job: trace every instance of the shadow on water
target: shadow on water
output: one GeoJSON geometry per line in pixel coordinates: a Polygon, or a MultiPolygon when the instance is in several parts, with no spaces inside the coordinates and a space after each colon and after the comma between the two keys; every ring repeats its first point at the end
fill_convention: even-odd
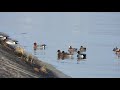
{"type": "Polygon", "coordinates": [[[74,60],[74,57],[69,58],[63,57],[61,57],[57,56],[57,60],[74,60]]]}
{"type": "Polygon", "coordinates": [[[34,51],[34,55],[37,55],[37,51],[35,49],[34,51]]]}
{"type": "Polygon", "coordinates": [[[46,54],[45,50],[41,50],[35,49],[32,51],[34,51],[34,55],[46,55],[46,54]]]}
{"type": "Polygon", "coordinates": [[[79,63],[83,61],[88,61],[85,59],[79,59],[78,57],[77,62],[77,64],[81,64],[79,63]]]}

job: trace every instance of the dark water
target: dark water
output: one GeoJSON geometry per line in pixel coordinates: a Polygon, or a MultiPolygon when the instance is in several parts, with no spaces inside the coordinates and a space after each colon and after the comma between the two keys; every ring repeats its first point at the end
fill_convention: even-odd
{"type": "Polygon", "coordinates": [[[68,75],[74,78],[79,77],[83,77],[87,78],[92,77],[100,77],[98,78],[105,77],[112,77],[112,78],[116,77],[120,77],[120,59],[117,58],[113,51],[112,51],[114,47],[118,46],[120,49],[120,13],[113,12],[109,13],[109,12],[105,13],[99,12],[95,13],[86,12],[82,13],[82,12],[78,13],[68,12],[51,12],[37,13],[33,12],[35,13],[0,13],[0,31],[8,33],[11,37],[16,38],[25,49],[31,53],[35,54],[38,57],[43,61],[51,64],[58,69],[68,75]],[[77,62],[77,58],[75,53],[74,58],[73,60],[69,59],[57,61],[57,51],[58,49],[62,50],[67,51],[69,45],[71,45],[76,48],[80,48],[81,44],[87,48],[87,59],[83,60],[81,60],[78,65],[77,62]],[[46,50],[37,50],[35,53],[33,49],[33,44],[36,40],[39,44],[45,43],[47,45],[46,50]]]}

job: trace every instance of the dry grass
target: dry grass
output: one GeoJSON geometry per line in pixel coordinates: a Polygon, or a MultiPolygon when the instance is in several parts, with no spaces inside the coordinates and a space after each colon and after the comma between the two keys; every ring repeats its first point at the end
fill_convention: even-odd
{"type": "Polygon", "coordinates": [[[47,70],[45,65],[39,68],[36,68],[35,66],[34,71],[39,73],[40,72],[47,74],[47,70]]]}
{"type": "Polygon", "coordinates": [[[47,73],[46,66],[45,65],[41,67],[40,70],[41,72],[46,73],[47,73]]]}
{"type": "Polygon", "coordinates": [[[39,71],[39,69],[38,68],[34,68],[34,71],[38,73],[39,71]]]}
{"type": "Polygon", "coordinates": [[[21,47],[16,47],[15,50],[16,54],[20,57],[22,57],[24,54],[25,50],[21,47]]]}

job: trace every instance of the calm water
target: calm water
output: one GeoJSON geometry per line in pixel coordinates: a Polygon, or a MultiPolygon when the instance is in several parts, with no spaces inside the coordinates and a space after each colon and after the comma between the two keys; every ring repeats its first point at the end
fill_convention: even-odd
{"type": "Polygon", "coordinates": [[[7,33],[13,38],[17,39],[19,42],[26,50],[40,58],[42,61],[47,62],[51,64],[58,69],[64,73],[74,78],[83,78],[81,77],[88,78],[92,78],[96,77],[101,78],[101,77],[106,78],[112,77],[113,78],[120,77],[120,61],[113,52],[112,49],[117,46],[120,48],[120,13],[118,12],[109,12],[105,13],[99,12],[83,12],[79,12],[75,13],[71,12],[43,12],[39,12],[16,13],[8,12],[10,13],[5,12],[7,13],[0,13],[0,32],[4,32],[7,33]],[[77,63],[77,58],[75,54],[73,60],[67,59],[69,60],[58,61],[57,58],[57,51],[58,49],[67,51],[69,45],[71,45],[76,48],[80,48],[81,45],[86,46],[87,50],[86,55],[87,53],[87,59],[85,60],[81,60],[78,65],[77,63]],[[47,46],[46,50],[38,50],[35,54],[33,48],[33,44],[36,40],[39,44],[45,43],[47,46]]]}

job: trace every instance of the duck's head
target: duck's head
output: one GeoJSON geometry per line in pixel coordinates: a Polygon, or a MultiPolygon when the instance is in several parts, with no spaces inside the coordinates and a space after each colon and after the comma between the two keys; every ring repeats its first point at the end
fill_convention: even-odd
{"type": "Polygon", "coordinates": [[[42,44],[41,46],[46,46],[46,44],[42,44]]]}
{"type": "Polygon", "coordinates": [[[63,50],[62,53],[65,53],[63,50]]]}
{"type": "Polygon", "coordinates": [[[116,48],[113,48],[113,51],[116,51],[116,48]]]}
{"type": "Polygon", "coordinates": [[[34,41],[34,45],[37,45],[36,41],[35,43],[34,41]]]}
{"type": "Polygon", "coordinates": [[[76,52],[79,54],[80,54],[80,51],[76,52]]]}
{"type": "Polygon", "coordinates": [[[61,52],[59,49],[57,52],[61,52]]]}
{"type": "Polygon", "coordinates": [[[15,42],[15,44],[18,44],[18,42],[15,42]]]}
{"type": "Polygon", "coordinates": [[[83,46],[80,47],[83,48],[83,46]]]}
{"type": "Polygon", "coordinates": [[[72,47],[73,46],[69,46],[70,50],[72,47]]]}

